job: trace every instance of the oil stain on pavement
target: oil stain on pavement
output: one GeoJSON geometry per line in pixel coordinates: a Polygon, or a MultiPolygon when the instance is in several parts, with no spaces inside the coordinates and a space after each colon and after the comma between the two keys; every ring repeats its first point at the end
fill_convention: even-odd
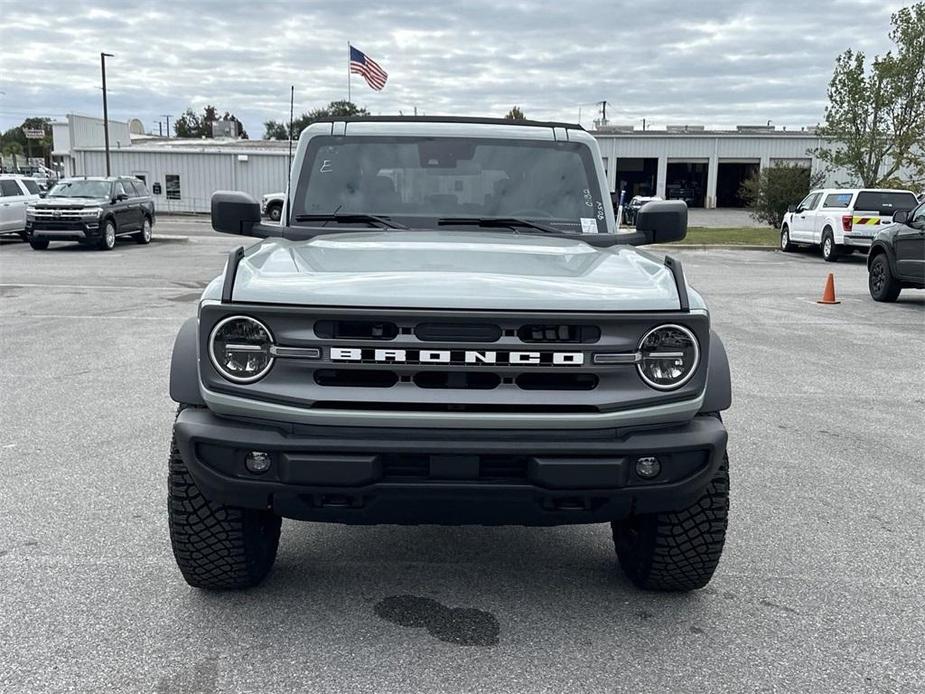
{"type": "Polygon", "coordinates": [[[374,608],[377,615],[385,620],[401,626],[412,628],[425,628],[434,637],[447,643],[464,646],[493,646],[498,644],[500,629],[498,621],[491,613],[477,609],[449,608],[432,599],[409,595],[384,597],[374,608]]]}

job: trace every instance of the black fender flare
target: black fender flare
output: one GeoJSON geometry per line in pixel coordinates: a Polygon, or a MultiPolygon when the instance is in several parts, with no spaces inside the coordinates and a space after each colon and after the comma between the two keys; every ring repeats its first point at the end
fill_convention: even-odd
{"type": "Polygon", "coordinates": [[[730,408],[732,401],[731,376],[725,347],[717,334],[710,330],[710,340],[707,381],[704,401],[701,409],[701,413],[719,412],[730,408]]]}
{"type": "Polygon", "coordinates": [[[885,254],[891,271],[895,277],[897,273],[895,259],[891,245],[875,239],[868,252],[866,264],[869,273],[873,261],[875,257],[881,254],[885,254]]]}
{"type": "Polygon", "coordinates": [[[199,387],[198,356],[198,320],[195,316],[186,320],[181,327],[175,340],[171,360],[169,383],[169,391],[171,399],[180,404],[202,406],[206,404],[202,398],[199,387]]]}

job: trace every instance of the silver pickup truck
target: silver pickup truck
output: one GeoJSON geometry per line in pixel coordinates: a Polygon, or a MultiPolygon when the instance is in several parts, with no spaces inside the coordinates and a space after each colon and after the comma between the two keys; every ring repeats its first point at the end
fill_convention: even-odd
{"type": "Polygon", "coordinates": [[[617,233],[596,141],[578,125],[485,119],[377,117],[313,123],[301,133],[279,224],[261,224],[260,203],[242,192],[216,192],[212,199],[212,225],[219,232],[263,239],[233,252],[175,339],[169,393],[179,405],[169,463],[169,525],[174,554],[184,577],[194,587],[221,589],[255,586],[268,574],[276,556],[282,518],[358,524],[500,524],[545,525],[610,522],[621,569],[641,589],[685,591],[707,585],[718,563],[725,539],[728,505],[727,435],[720,414],[732,404],[729,371],[724,349],[700,295],[687,284],[680,261],[636,250],[635,246],[678,240],[686,235],[687,209],[682,201],[655,201],[640,209],[634,233],[617,233]]]}

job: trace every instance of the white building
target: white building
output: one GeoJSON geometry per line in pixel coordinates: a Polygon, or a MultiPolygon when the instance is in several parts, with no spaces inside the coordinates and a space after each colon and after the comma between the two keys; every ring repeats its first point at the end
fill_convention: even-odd
{"type": "MultiPolygon", "coordinates": [[[[686,199],[691,206],[718,207],[742,207],[738,192],[743,181],[755,171],[783,162],[820,170],[820,164],[812,153],[822,141],[810,131],[788,131],[762,126],[742,126],[732,131],[709,131],[700,126],[669,126],[664,130],[637,130],[630,126],[609,126],[591,132],[599,142],[611,191],[626,191],[627,200],[636,193],[686,199]]],[[[159,210],[167,212],[209,212],[211,194],[217,190],[241,190],[256,197],[286,189],[289,142],[222,138],[195,140],[131,134],[127,123],[110,122],[111,171],[113,175],[134,175],[145,180],[155,199],[159,210]]],[[[53,124],[54,143],[53,156],[63,162],[67,175],[104,175],[106,170],[101,119],[69,115],[66,121],[53,124]]],[[[829,175],[830,184],[847,176],[829,175]]]]}

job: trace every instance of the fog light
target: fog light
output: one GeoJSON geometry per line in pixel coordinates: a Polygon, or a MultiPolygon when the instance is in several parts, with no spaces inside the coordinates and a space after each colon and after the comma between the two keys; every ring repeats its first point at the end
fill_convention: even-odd
{"type": "Polygon", "coordinates": [[[245,461],[245,466],[251,473],[260,474],[265,472],[270,468],[271,462],[271,457],[269,453],[261,451],[252,451],[247,454],[245,461]]]}
{"type": "Polygon", "coordinates": [[[658,459],[652,455],[647,457],[641,457],[636,460],[635,467],[636,474],[645,479],[652,479],[659,475],[661,470],[661,465],[658,459]]]}

